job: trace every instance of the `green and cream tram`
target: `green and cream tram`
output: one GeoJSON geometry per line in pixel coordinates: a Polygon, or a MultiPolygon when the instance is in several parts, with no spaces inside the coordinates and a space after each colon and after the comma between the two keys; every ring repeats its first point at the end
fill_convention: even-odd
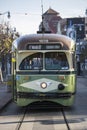
{"type": "Polygon", "coordinates": [[[56,102],[54,103],[60,104],[64,106],[70,106],[73,104],[76,92],[76,67],[75,44],[73,40],[65,36],[56,34],[30,34],[32,35],[28,35],[22,36],[13,42],[12,47],[12,76],[13,82],[12,80],[13,94],[13,100],[20,106],[25,106],[34,102],[39,102],[45,101],[56,102]]]}

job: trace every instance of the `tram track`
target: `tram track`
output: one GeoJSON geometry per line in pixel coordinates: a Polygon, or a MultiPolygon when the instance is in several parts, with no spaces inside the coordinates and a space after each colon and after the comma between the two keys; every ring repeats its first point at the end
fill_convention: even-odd
{"type": "MultiPolygon", "coordinates": [[[[24,110],[23,115],[21,116],[19,121],[18,122],[15,130],[21,130],[22,126],[24,122],[25,116],[27,115],[27,111],[30,110],[28,108],[30,107],[26,107],[24,110]]],[[[66,128],[66,130],[71,130],[67,119],[66,116],[64,109],[65,108],[61,108],[60,106],[59,110],[60,108],[61,116],[64,118],[62,118],[64,121],[66,128]]],[[[27,123],[30,122],[28,119],[27,123]]],[[[37,120],[36,122],[38,122],[37,120]]],[[[55,125],[54,123],[53,125],[55,125]]],[[[59,112],[59,111],[58,110],[58,112],[59,112]]],[[[38,115],[37,114],[37,116],[38,116],[38,115]]],[[[44,119],[43,118],[43,120],[44,120],[44,119]]],[[[39,119],[39,121],[40,121],[40,120],[39,119]]],[[[38,127],[39,127],[39,126],[38,125],[38,127]]],[[[34,129],[33,128],[33,130],[34,130],[34,129]]],[[[54,128],[54,130],[55,130],[55,129],[54,128]]]]}
{"type": "Polygon", "coordinates": [[[67,130],[70,130],[69,124],[67,119],[63,108],[61,108],[61,110],[65,123],[67,127],[67,130]]]}
{"type": "Polygon", "coordinates": [[[21,116],[20,121],[19,121],[15,130],[20,130],[21,128],[21,126],[23,122],[28,109],[28,107],[26,107],[24,111],[24,114],[21,116]]]}

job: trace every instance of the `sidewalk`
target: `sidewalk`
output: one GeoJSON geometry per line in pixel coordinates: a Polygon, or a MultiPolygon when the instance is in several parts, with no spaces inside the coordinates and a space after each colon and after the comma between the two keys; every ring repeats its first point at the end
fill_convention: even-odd
{"type": "Polygon", "coordinates": [[[3,82],[0,82],[0,110],[4,108],[2,107],[5,107],[12,99],[12,92],[9,91],[7,86],[5,82],[1,83],[3,82]]]}

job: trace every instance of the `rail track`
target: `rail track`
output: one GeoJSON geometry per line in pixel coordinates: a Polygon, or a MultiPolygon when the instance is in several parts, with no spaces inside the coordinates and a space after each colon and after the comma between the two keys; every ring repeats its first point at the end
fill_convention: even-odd
{"type": "MultiPolygon", "coordinates": [[[[25,121],[24,120],[26,115],[27,117],[27,112],[29,111],[29,107],[26,107],[24,110],[23,115],[21,116],[19,121],[18,122],[15,130],[21,130],[21,126],[23,130],[23,127],[22,124],[25,123],[31,122],[29,120],[25,121]]],[[[66,130],[71,130],[69,126],[69,125],[65,112],[64,113],[64,108],[60,108],[62,107],[58,108],[58,112],[61,112],[62,118],[64,121],[66,128],[66,130]]],[[[25,127],[26,127],[26,125],[24,125],[25,127]]],[[[24,130],[25,129],[27,128],[24,128],[24,130]]],[[[39,112],[38,114],[40,114],[39,112]]],[[[40,121],[40,120],[39,119],[39,121],[40,121]]],[[[34,122],[35,122],[35,121],[34,120],[34,122]]],[[[53,124],[52,123],[52,125],[53,125],[53,124]]],[[[54,123],[54,125],[55,125],[55,124],[54,123]]],[[[62,125],[62,124],[61,123],[61,125],[62,125]]],[[[38,127],[39,127],[39,126],[38,125],[38,127]]],[[[54,128],[54,130],[55,130],[55,129],[54,128]]]]}

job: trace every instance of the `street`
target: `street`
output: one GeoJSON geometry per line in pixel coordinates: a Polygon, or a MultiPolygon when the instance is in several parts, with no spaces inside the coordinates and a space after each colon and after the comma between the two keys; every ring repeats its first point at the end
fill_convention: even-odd
{"type": "Polygon", "coordinates": [[[77,88],[76,99],[74,105],[73,104],[72,108],[64,108],[64,113],[61,108],[51,109],[30,109],[26,107],[22,108],[17,106],[16,104],[12,102],[6,107],[1,111],[0,116],[0,129],[3,130],[35,130],[39,129],[44,130],[87,130],[87,98],[86,100],[87,92],[87,85],[86,78],[80,77],[78,78],[77,79],[77,88]],[[66,120],[69,126],[69,129],[65,121],[66,120]],[[64,119],[64,115],[62,114],[65,114],[65,118],[67,119],[64,119]]]}

